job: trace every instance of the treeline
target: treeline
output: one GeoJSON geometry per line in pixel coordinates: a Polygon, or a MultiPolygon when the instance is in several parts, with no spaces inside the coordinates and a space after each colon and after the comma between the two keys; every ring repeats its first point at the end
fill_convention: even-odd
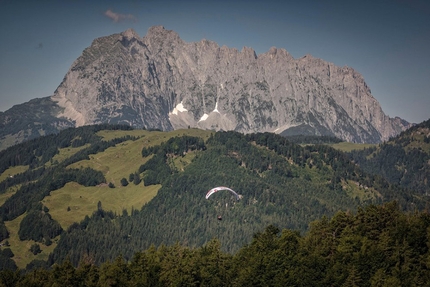
{"type": "Polygon", "coordinates": [[[151,247],[144,251],[134,253],[133,257],[128,260],[121,256],[100,265],[95,264],[91,253],[84,257],[76,267],[67,259],[49,269],[37,268],[23,273],[7,270],[0,272],[0,282],[5,286],[198,286],[430,286],[429,241],[430,215],[426,212],[403,213],[394,201],[380,206],[371,205],[354,213],[339,211],[330,219],[324,217],[312,223],[309,232],[304,236],[297,231],[286,229],[281,230],[270,224],[264,231],[255,233],[251,242],[243,246],[234,254],[223,252],[220,243],[217,239],[212,239],[201,247],[190,248],[178,243],[169,246],[151,247]]]}
{"type": "Polygon", "coordinates": [[[21,186],[16,193],[11,196],[0,208],[0,215],[3,220],[12,220],[18,216],[29,210],[52,191],[62,187],[68,182],[74,181],[86,186],[93,186],[105,182],[103,174],[90,168],[82,169],[68,169],[67,166],[75,162],[85,159],[89,159],[89,154],[95,154],[126,140],[134,139],[133,137],[127,136],[107,141],[103,141],[95,132],[106,129],[111,130],[127,130],[132,129],[128,126],[97,125],[64,130],[57,135],[52,135],[32,140],[12,147],[0,153],[0,170],[4,171],[9,167],[17,165],[25,165],[29,164],[30,168],[24,172],[8,178],[0,183],[0,191],[5,192],[8,187],[20,184],[21,186]],[[49,168],[44,165],[57,153],[59,148],[70,146],[77,141],[83,145],[88,144],[89,146],[79,151],[61,163],[54,163],[49,168]],[[43,150],[56,151],[52,152],[43,153],[43,150]],[[50,158],[46,158],[46,154],[50,154],[50,158]]]}
{"type": "MultiPolygon", "coordinates": [[[[30,239],[50,245],[50,239],[62,232],[61,226],[51,218],[48,212],[41,212],[40,201],[52,191],[62,188],[67,183],[73,181],[85,186],[94,186],[106,182],[103,173],[90,168],[80,169],[71,169],[66,167],[75,162],[85,159],[89,159],[89,155],[100,152],[123,141],[134,139],[134,137],[127,136],[107,141],[103,141],[96,133],[101,130],[130,130],[131,128],[127,126],[98,125],[67,129],[56,135],[51,135],[32,140],[9,148],[4,151],[0,152],[0,168],[2,172],[8,168],[17,165],[29,165],[29,170],[8,178],[0,183],[0,191],[5,192],[9,186],[20,185],[16,192],[6,200],[0,208],[1,230],[7,230],[4,226],[4,221],[10,221],[27,212],[28,213],[21,223],[19,233],[21,240],[30,239]],[[89,145],[62,162],[52,162],[52,158],[61,148],[84,145],[89,145]],[[44,165],[51,160],[51,166],[44,165]]],[[[9,232],[1,232],[2,240],[8,238],[9,232]]]]}
{"type": "Polygon", "coordinates": [[[13,195],[8,198],[0,208],[0,216],[3,221],[9,221],[14,219],[23,214],[24,212],[32,210],[46,196],[50,194],[50,192],[63,187],[67,183],[73,181],[85,186],[94,186],[106,182],[103,173],[90,168],[80,169],[67,169],[50,169],[37,181],[26,184],[20,187],[13,195]]]}
{"type": "Polygon", "coordinates": [[[180,156],[184,156],[187,152],[191,151],[200,150],[205,150],[206,148],[204,141],[200,138],[191,136],[184,135],[179,137],[178,136],[171,138],[165,143],[155,146],[144,147],[142,150],[142,156],[146,157],[152,154],[157,154],[162,153],[168,155],[180,156]]]}
{"type": "Polygon", "coordinates": [[[81,160],[88,159],[90,154],[95,154],[124,141],[137,139],[135,137],[127,136],[117,138],[107,141],[102,140],[96,133],[101,130],[131,130],[130,126],[119,126],[102,124],[104,125],[87,126],[76,128],[72,128],[62,131],[57,135],[50,135],[31,140],[9,148],[0,152],[0,173],[5,171],[7,168],[19,165],[29,165],[29,169],[22,173],[7,178],[0,183],[0,193],[5,192],[8,187],[15,185],[37,180],[47,172],[52,172],[53,169],[62,169],[73,163],[81,160]],[[89,146],[79,151],[61,163],[55,162],[51,162],[51,167],[47,168],[45,165],[47,162],[52,161],[52,157],[58,153],[60,148],[71,147],[77,140],[81,146],[88,144],[89,146]]]}
{"type": "Polygon", "coordinates": [[[189,136],[182,136],[180,137],[175,137],[171,138],[165,143],[156,146],[144,147],[142,150],[142,156],[145,157],[153,155],[147,162],[139,167],[139,174],[144,173],[144,185],[147,186],[161,183],[174,172],[178,172],[169,164],[169,159],[176,156],[180,156],[183,157],[187,152],[194,151],[202,151],[206,149],[205,143],[201,138],[189,136]]]}
{"type": "Polygon", "coordinates": [[[51,238],[52,239],[61,234],[63,230],[61,226],[57,221],[53,220],[49,213],[47,207],[42,208],[42,204],[39,204],[39,208],[35,208],[29,212],[23,219],[20,224],[20,228],[18,234],[20,240],[32,240],[38,242],[43,243],[48,246],[52,244],[51,238]]]}
{"type": "Polygon", "coordinates": [[[426,199],[416,197],[414,191],[407,186],[402,187],[396,182],[391,182],[379,173],[370,173],[358,166],[354,160],[347,154],[343,152],[326,145],[309,145],[302,147],[291,143],[286,139],[271,133],[258,133],[246,135],[248,139],[255,142],[260,145],[265,146],[279,154],[291,159],[297,164],[303,167],[314,167],[319,170],[324,170],[331,175],[330,182],[330,189],[339,191],[343,191],[343,182],[346,180],[352,180],[365,187],[372,187],[378,190],[383,196],[378,203],[396,200],[404,207],[416,205],[419,209],[423,209],[426,205],[426,199]]]}
{"type": "Polygon", "coordinates": [[[390,183],[400,185],[416,192],[417,194],[426,195],[430,194],[430,164],[430,137],[429,133],[430,127],[430,120],[427,120],[402,133],[398,136],[375,147],[362,150],[352,150],[349,154],[360,167],[362,169],[368,173],[379,175],[387,179],[390,183]]]}
{"type": "Polygon", "coordinates": [[[93,143],[101,140],[96,134],[97,132],[103,130],[132,130],[131,126],[121,125],[100,124],[75,128],[69,128],[57,134],[53,134],[36,138],[20,144],[12,146],[7,149],[0,152],[0,173],[4,172],[7,168],[20,165],[29,165],[30,169],[39,167],[50,161],[53,156],[58,153],[58,148],[75,147],[82,146],[88,143],[93,143]]]}

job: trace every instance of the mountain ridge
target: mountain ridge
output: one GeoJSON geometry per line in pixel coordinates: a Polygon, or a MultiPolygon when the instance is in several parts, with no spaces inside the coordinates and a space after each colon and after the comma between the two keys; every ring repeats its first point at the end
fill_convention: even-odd
{"type": "MultiPolygon", "coordinates": [[[[360,74],[350,67],[340,67],[309,55],[294,59],[285,49],[271,48],[265,53],[257,55],[252,48],[244,47],[240,51],[235,48],[221,47],[215,42],[204,39],[198,42],[186,43],[177,33],[162,26],[149,27],[146,37],[141,37],[132,29],[116,34],[95,39],[74,62],[53,95],[44,99],[52,102],[52,107],[42,111],[66,122],[68,127],[102,123],[127,124],[139,128],[152,128],[168,130],[192,127],[217,130],[233,130],[245,133],[269,131],[279,133],[303,125],[314,134],[334,136],[353,142],[367,142],[374,143],[384,141],[408,128],[411,124],[401,119],[387,117],[360,74]],[[177,108],[182,105],[182,112],[177,108]]],[[[14,116],[7,112],[0,114],[1,137],[9,136],[20,131],[5,132],[2,127],[11,127],[4,118],[14,116]]],[[[31,134],[38,135],[43,128],[33,127],[31,134]]],[[[48,119],[44,124],[53,126],[48,119]]]]}

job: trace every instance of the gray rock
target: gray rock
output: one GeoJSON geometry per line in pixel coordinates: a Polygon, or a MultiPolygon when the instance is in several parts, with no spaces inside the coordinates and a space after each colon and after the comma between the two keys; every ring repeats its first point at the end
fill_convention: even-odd
{"type": "Polygon", "coordinates": [[[96,39],[72,65],[59,86],[49,99],[56,108],[46,111],[65,122],[78,126],[101,123],[124,123],[140,128],[168,130],[192,127],[217,130],[234,130],[245,133],[256,132],[304,132],[323,135],[333,135],[347,141],[375,143],[384,141],[410,127],[409,123],[398,118],[391,118],[384,114],[377,100],[373,97],[362,76],[352,68],[339,66],[308,55],[295,60],[286,50],[273,47],[267,52],[257,56],[252,48],[245,47],[240,51],[207,40],[191,43],[184,42],[174,31],[166,30],[161,25],[149,28],[147,35],[142,38],[133,30],[96,39]]]}

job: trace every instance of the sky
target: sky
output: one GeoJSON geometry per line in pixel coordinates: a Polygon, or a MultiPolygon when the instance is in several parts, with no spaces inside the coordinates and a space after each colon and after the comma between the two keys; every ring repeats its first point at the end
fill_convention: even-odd
{"type": "Polygon", "coordinates": [[[73,62],[95,38],[106,36],[133,28],[141,37],[145,36],[150,26],[161,25],[178,33],[180,38],[187,42],[195,42],[205,39],[240,50],[244,47],[251,47],[259,54],[267,52],[272,46],[285,49],[296,59],[308,54],[340,66],[352,67],[361,74],[385,113],[391,117],[398,116],[410,122],[417,123],[430,119],[430,0],[354,0],[307,0],[293,1],[265,0],[261,1],[227,0],[148,0],[144,1],[58,0],[0,0],[0,112],[35,98],[51,96],[60,84],[73,62]]]}

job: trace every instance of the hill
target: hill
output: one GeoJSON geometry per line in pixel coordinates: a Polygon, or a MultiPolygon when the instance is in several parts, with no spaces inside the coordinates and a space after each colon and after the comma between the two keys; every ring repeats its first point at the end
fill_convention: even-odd
{"type": "Polygon", "coordinates": [[[20,268],[52,264],[68,258],[76,265],[83,257],[90,257],[98,265],[121,254],[128,260],[138,251],[155,245],[180,243],[193,248],[204,245],[214,238],[219,238],[223,251],[234,253],[250,241],[253,235],[270,224],[305,232],[310,222],[325,216],[331,216],[339,210],[355,211],[360,206],[396,200],[402,210],[425,209],[427,197],[390,183],[378,176],[365,173],[342,152],[325,145],[298,145],[281,136],[269,133],[243,135],[235,132],[217,132],[189,129],[168,132],[133,130],[126,126],[98,125],[65,130],[56,135],[47,136],[14,146],[0,153],[3,200],[0,210],[3,234],[2,243],[8,242],[15,256],[13,260],[20,268]],[[219,192],[207,200],[203,197],[209,188],[222,185],[229,186],[242,196],[238,202],[227,192],[219,192]],[[34,249],[36,244],[42,252],[33,254],[34,249]]]}
{"type": "Polygon", "coordinates": [[[430,120],[427,120],[403,132],[398,136],[390,139],[390,140],[379,145],[361,150],[353,150],[350,154],[355,162],[364,170],[369,173],[381,175],[391,183],[412,189],[416,194],[430,196],[430,120]]]}

